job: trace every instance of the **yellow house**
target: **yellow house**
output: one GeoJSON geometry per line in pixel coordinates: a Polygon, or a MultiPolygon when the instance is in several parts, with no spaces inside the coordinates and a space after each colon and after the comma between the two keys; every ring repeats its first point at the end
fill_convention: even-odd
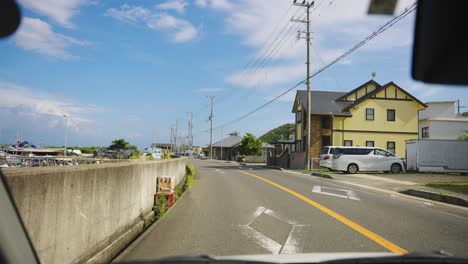
{"type": "MultiPolygon", "coordinates": [[[[319,158],[322,147],[331,145],[338,146],[373,146],[383,148],[401,157],[405,157],[406,140],[418,138],[418,111],[428,107],[409,93],[391,81],[383,86],[371,80],[347,93],[341,92],[311,91],[311,144],[310,153],[312,158],[319,158]]],[[[296,139],[295,152],[303,152],[305,148],[305,118],[307,114],[306,103],[306,91],[297,91],[295,101],[292,112],[296,114],[296,126],[295,133],[296,139]]]]}

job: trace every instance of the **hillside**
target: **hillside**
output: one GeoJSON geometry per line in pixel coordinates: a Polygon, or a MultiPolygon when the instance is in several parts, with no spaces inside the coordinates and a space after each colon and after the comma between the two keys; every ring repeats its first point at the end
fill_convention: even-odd
{"type": "Polygon", "coordinates": [[[262,141],[271,144],[280,139],[288,139],[289,137],[293,132],[294,124],[292,123],[288,123],[283,125],[282,125],[269,131],[260,137],[258,138],[262,141]]]}

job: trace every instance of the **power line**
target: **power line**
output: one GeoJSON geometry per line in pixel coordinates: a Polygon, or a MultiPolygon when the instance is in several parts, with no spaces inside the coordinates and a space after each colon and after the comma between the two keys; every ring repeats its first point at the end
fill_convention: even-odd
{"type": "MultiPolygon", "coordinates": [[[[379,28],[374,32],[368,36],[351,48],[346,52],[335,59],[331,62],[320,69],[314,73],[274,98],[251,111],[237,118],[223,124],[219,126],[215,127],[215,129],[233,124],[242,120],[272,103],[308,80],[316,76],[341,60],[348,56],[371,40],[376,37],[390,28],[402,19],[411,13],[416,10],[417,1],[415,2],[398,15],[387,22],[379,28]]],[[[207,130],[205,131],[201,131],[197,134],[205,133],[207,130]]]]}

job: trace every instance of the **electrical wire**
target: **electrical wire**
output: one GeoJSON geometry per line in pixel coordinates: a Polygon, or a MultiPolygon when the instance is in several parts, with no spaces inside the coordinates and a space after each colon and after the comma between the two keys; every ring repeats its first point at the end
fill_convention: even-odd
{"type": "MultiPolygon", "coordinates": [[[[310,79],[316,76],[327,69],[354,52],[374,38],[381,34],[393,26],[397,23],[402,19],[411,13],[416,10],[417,1],[408,7],[402,12],[397,16],[388,21],[374,32],[368,36],[351,48],[346,52],[335,59],[314,73],[298,83],[272,99],[251,111],[237,118],[215,127],[216,128],[225,127],[232,124],[240,121],[244,119],[267,106],[305,82],[310,79]]],[[[209,132],[209,130],[204,130],[196,134],[209,132]]]]}

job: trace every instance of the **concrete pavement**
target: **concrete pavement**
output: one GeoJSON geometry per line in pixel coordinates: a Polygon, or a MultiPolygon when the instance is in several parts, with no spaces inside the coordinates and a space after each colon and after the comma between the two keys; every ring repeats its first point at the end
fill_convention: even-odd
{"type": "Polygon", "coordinates": [[[336,181],[253,166],[243,166],[217,161],[198,161],[194,162],[198,170],[195,184],[159,222],[151,227],[125,251],[117,260],[152,259],[177,255],[196,255],[283,254],[321,252],[392,252],[445,250],[460,256],[468,256],[466,245],[468,241],[468,211],[422,201],[358,187],[336,181]]]}

